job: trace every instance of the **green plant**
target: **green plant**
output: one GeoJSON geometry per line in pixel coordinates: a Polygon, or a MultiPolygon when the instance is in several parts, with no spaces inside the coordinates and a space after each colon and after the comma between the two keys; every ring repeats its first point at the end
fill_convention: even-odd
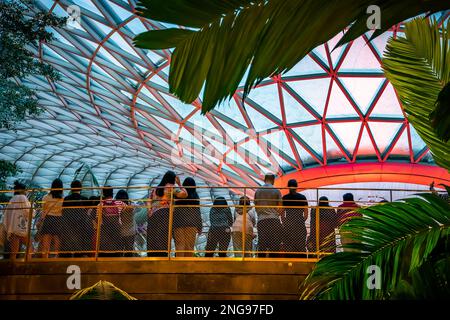
{"type": "Polygon", "coordinates": [[[434,159],[438,165],[450,170],[450,141],[448,141],[450,133],[450,87],[449,83],[450,75],[450,53],[449,36],[450,24],[445,28],[440,28],[438,24],[427,19],[415,19],[405,24],[405,37],[395,39],[391,38],[388,42],[383,60],[383,68],[386,76],[394,87],[401,101],[409,121],[430,149],[434,159]]]}
{"type": "Polygon", "coordinates": [[[186,103],[194,102],[203,88],[202,112],[206,113],[234,93],[248,70],[248,75],[245,80],[244,98],[255,84],[270,76],[286,72],[294,66],[314,48],[327,41],[351,24],[351,26],[337,45],[343,44],[356,38],[368,31],[367,21],[370,16],[367,12],[368,6],[375,5],[380,8],[381,27],[374,32],[373,37],[378,36],[393,25],[427,11],[436,12],[449,8],[449,3],[441,0],[313,0],[234,0],[230,1],[214,0],[141,0],[138,10],[142,16],[155,20],[182,26],[178,28],[149,31],[138,35],[135,40],[138,47],[153,49],[166,49],[175,47],[172,55],[169,79],[170,91],[186,103]]]}
{"type": "Polygon", "coordinates": [[[340,232],[345,234],[353,243],[343,245],[344,251],[326,257],[320,260],[300,288],[301,299],[388,299],[411,298],[448,298],[450,294],[449,274],[450,250],[450,205],[438,196],[430,194],[420,194],[416,197],[356,210],[364,217],[352,219],[342,226],[340,232]],[[381,273],[381,289],[370,289],[366,284],[368,276],[367,268],[372,265],[379,266],[381,273]]]}
{"type": "Polygon", "coordinates": [[[51,65],[37,60],[34,55],[27,47],[37,47],[40,42],[50,42],[53,38],[52,33],[46,30],[50,27],[62,27],[67,19],[57,17],[51,13],[38,10],[31,0],[5,0],[0,3],[0,128],[14,129],[18,123],[28,116],[41,114],[42,110],[39,106],[34,90],[22,84],[21,80],[30,75],[47,77],[49,81],[55,81],[60,77],[51,65]]]}
{"type": "Polygon", "coordinates": [[[124,291],[118,288],[108,281],[101,280],[92,286],[78,291],[70,297],[70,300],[138,300],[124,291]]]}

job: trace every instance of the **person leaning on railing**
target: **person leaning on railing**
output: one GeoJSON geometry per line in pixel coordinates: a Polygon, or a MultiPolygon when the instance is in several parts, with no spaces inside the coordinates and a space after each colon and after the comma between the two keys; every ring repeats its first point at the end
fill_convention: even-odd
{"type": "Polygon", "coordinates": [[[285,251],[289,252],[286,257],[296,258],[303,257],[305,254],[297,254],[300,253],[306,252],[306,240],[307,232],[305,222],[308,218],[308,202],[306,197],[302,194],[297,192],[298,184],[295,179],[288,180],[289,193],[283,196],[283,207],[285,208],[285,212],[282,216],[283,226],[285,251]]]}
{"type": "Polygon", "coordinates": [[[128,257],[132,257],[134,254],[134,247],[136,231],[137,231],[134,214],[134,208],[130,200],[129,201],[129,196],[126,190],[121,189],[117,192],[116,196],[116,200],[122,201],[125,205],[120,214],[121,225],[120,230],[120,250],[123,251],[122,256],[128,257]]]}
{"type": "MultiPolygon", "coordinates": [[[[5,252],[10,251],[10,260],[16,260],[18,252],[19,252],[22,245],[26,245],[29,234],[29,228],[28,228],[31,205],[26,195],[26,186],[18,181],[14,181],[14,196],[12,197],[4,211],[4,217],[3,222],[6,233],[6,237],[8,242],[5,252]]],[[[34,209],[31,214],[34,218],[34,209]]]]}
{"type": "Polygon", "coordinates": [[[215,249],[219,246],[219,257],[226,257],[231,238],[231,227],[233,223],[233,219],[231,211],[225,198],[223,197],[218,197],[213,201],[213,206],[210,211],[210,226],[207,239],[207,243],[205,249],[205,257],[213,257],[215,249]]]}
{"type": "Polygon", "coordinates": [[[42,226],[40,232],[42,239],[42,246],[43,258],[48,258],[53,244],[54,251],[57,252],[60,250],[60,242],[62,222],[62,208],[64,199],[63,198],[63,182],[59,179],[55,179],[52,183],[50,192],[43,198],[42,211],[42,226]]]}
{"type": "Polygon", "coordinates": [[[168,247],[169,225],[170,209],[173,199],[177,198],[182,199],[186,198],[188,194],[184,187],[182,187],[178,176],[172,171],[167,171],[163,177],[159,185],[151,191],[150,198],[151,199],[150,208],[148,212],[147,227],[147,256],[160,257],[167,257],[169,248],[168,247]]]}
{"type": "Polygon", "coordinates": [[[241,251],[243,250],[243,241],[244,219],[244,206],[246,211],[245,230],[245,256],[247,257],[251,256],[252,246],[254,235],[253,229],[256,224],[256,214],[253,207],[251,207],[251,203],[249,198],[244,196],[239,199],[239,206],[235,210],[235,218],[234,222],[232,226],[232,232],[233,248],[235,257],[241,257],[242,255],[241,251]]]}
{"type": "MultiPolygon", "coordinates": [[[[337,212],[339,219],[339,225],[342,226],[346,222],[351,219],[361,217],[362,215],[354,210],[360,207],[354,200],[354,197],[352,193],[347,193],[343,195],[343,202],[340,206],[339,204],[337,212]]],[[[340,233],[340,240],[342,245],[350,244],[355,242],[349,239],[348,235],[340,233]]],[[[352,251],[349,249],[345,249],[344,247],[344,251],[352,251]]]]}
{"type": "Polygon", "coordinates": [[[78,180],[74,180],[71,184],[71,193],[64,198],[62,216],[61,239],[61,257],[81,257],[88,254],[82,251],[87,251],[92,249],[90,240],[92,237],[92,227],[87,214],[87,208],[90,204],[87,200],[87,198],[81,195],[82,183],[78,180]]]}
{"type": "Polygon", "coordinates": [[[200,209],[200,201],[196,189],[196,184],[194,179],[188,176],[183,182],[183,186],[186,190],[188,194],[187,198],[183,199],[179,199],[174,202],[176,206],[173,213],[173,232],[175,243],[177,257],[193,257],[195,248],[196,235],[201,234],[203,226],[200,209]]]}
{"type": "Polygon", "coordinates": [[[97,208],[97,216],[101,214],[100,225],[100,251],[99,256],[108,256],[115,257],[120,256],[121,244],[121,212],[126,208],[126,204],[122,201],[113,199],[114,191],[111,186],[105,186],[102,191],[102,200],[97,208]]]}
{"type": "MultiPolygon", "coordinates": [[[[335,239],[335,230],[339,225],[339,218],[334,208],[330,207],[329,200],[326,196],[319,197],[319,246],[321,251],[323,250],[326,252],[335,252],[335,248],[336,244],[335,239]]],[[[310,230],[310,234],[308,238],[308,251],[313,252],[319,251],[317,250],[316,231],[316,211],[314,210],[311,214],[311,218],[310,223],[311,227],[310,230]]]]}
{"type": "Polygon", "coordinates": [[[258,232],[258,245],[259,257],[265,257],[267,253],[262,253],[264,251],[269,251],[268,257],[279,257],[279,254],[274,252],[279,252],[281,248],[282,236],[282,226],[280,220],[280,215],[283,213],[281,192],[273,186],[276,177],[272,174],[266,174],[264,179],[265,183],[262,187],[257,189],[254,197],[254,201],[258,218],[257,228],[258,232]]]}

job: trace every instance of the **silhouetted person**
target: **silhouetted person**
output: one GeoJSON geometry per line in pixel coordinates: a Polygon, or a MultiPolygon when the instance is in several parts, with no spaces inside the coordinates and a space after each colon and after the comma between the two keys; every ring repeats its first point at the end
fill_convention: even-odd
{"type": "Polygon", "coordinates": [[[353,217],[361,217],[361,214],[358,213],[353,210],[357,209],[360,206],[356,204],[354,200],[354,197],[352,193],[347,193],[343,195],[343,203],[337,207],[341,208],[342,209],[338,209],[338,214],[340,221],[340,225],[344,224],[347,221],[353,217]]]}
{"type": "MultiPolygon", "coordinates": [[[[6,233],[7,242],[6,251],[10,251],[10,254],[3,257],[5,258],[9,257],[13,261],[15,261],[22,245],[26,245],[29,234],[29,228],[28,228],[31,205],[26,195],[26,186],[18,181],[14,181],[14,195],[10,200],[4,211],[4,215],[3,222],[6,233]]],[[[34,210],[31,215],[34,216],[34,210]]]]}
{"type": "Polygon", "coordinates": [[[173,205],[172,201],[176,198],[182,199],[187,197],[188,195],[187,191],[181,185],[179,177],[172,171],[167,171],[163,177],[160,183],[156,188],[152,190],[150,197],[151,198],[150,209],[148,212],[147,229],[147,256],[160,257],[167,257],[169,250],[169,224],[170,206],[173,205]]]}
{"type": "MultiPolygon", "coordinates": [[[[319,246],[321,251],[330,252],[335,252],[335,248],[336,244],[335,239],[335,230],[339,225],[339,218],[336,212],[336,210],[330,207],[328,198],[324,196],[319,198],[319,246]],[[331,240],[328,242],[325,240],[331,240]]],[[[308,239],[308,248],[313,252],[317,251],[316,246],[316,210],[312,211],[311,210],[310,235],[308,239]]]]}
{"type": "MultiPolygon", "coordinates": [[[[339,207],[337,212],[339,217],[339,225],[341,226],[348,221],[356,217],[360,217],[363,216],[355,211],[359,207],[354,201],[353,194],[349,193],[343,194],[343,203],[339,207]]],[[[342,245],[348,245],[346,244],[357,243],[354,241],[349,239],[349,235],[344,234],[340,231],[340,240],[342,245]]],[[[344,251],[351,251],[349,248],[345,249],[344,247],[344,251]]]]}
{"type": "Polygon", "coordinates": [[[296,192],[298,185],[295,179],[288,180],[289,193],[283,196],[283,206],[285,210],[285,217],[282,216],[283,223],[284,239],[285,250],[290,253],[286,254],[286,257],[303,257],[304,255],[295,254],[296,252],[301,253],[306,252],[306,240],[307,232],[305,222],[308,218],[308,203],[306,197],[302,194],[296,192]],[[296,207],[294,208],[288,208],[290,207],[296,207]]]}
{"type": "Polygon", "coordinates": [[[43,258],[48,258],[53,244],[54,252],[59,252],[60,248],[61,231],[63,223],[62,223],[63,193],[63,182],[59,179],[55,179],[52,183],[50,192],[42,199],[42,216],[43,222],[41,230],[43,258]]]}
{"type": "Polygon", "coordinates": [[[212,251],[205,253],[205,257],[212,257],[218,245],[219,247],[219,257],[226,257],[231,238],[231,227],[233,223],[233,219],[232,214],[227,202],[224,197],[218,197],[213,201],[213,206],[210,211],[210,226],[207,239],[207,243],[205,249],[207,251],[212,251]]]}
{"type": "Polygon", "coordinates": [[[189,177],[184,180],[183,184],[188,194],[187,198],[183,199],[179,199],[175,201],[176,208],[174,209],[173,226],[173,231],[177,257],[193,257],[195,248],[196,235],[201,234],[203,226],[200,209],[200,203],[199,196],[196,190],[196,184],[194,178],[189,177]]]}
{"type": "Polygon", "coordinates": [[[279,252],[281,248],[282,236],[282,226],[280,220],[280,216],[283,211],[281,207],[282,203],[282,197],[280,191],[273,186],[276,177],[272,174],[265,174],[265,184],[256,190],[254,199],[255,207],[258,217],[257,229],[258,231],[258,245],[259,257],[265,257],[267,254],[263,251],[270,251],[269,257],[276,257],[280,255],[272,252],[279,252]]]}
{"type": "Polygon", "coordinates": [[[136,231],[137,231],[136,226],[134,214],[134,208],[129,200],[129,196],[126,190],[121,189],[117,192],[116,196],[116,200],[122,201],[125,205],[121,212],[120,219],[121,217],[121,222],[120,235],[121,237],[120,250],[124,251],[121,255],[128,257],[132,257],[134,254],[134,246],[136,231]]]}
{"type": "Polygon", "coordinates": [[[60,256],[69,257],[80,257],[87,254],[81,251],[87,251],[91,249],[90,242],[91,234],[91,230],[89,218],[87,215],[87,198],[81,195],[82,185],[79,180],[76,180],[71,183],[71,193],[65,197],[63,203],[61,238],[61,252],[60,256]]]}
{"type": "Polygon", "coordinates": [[[232,226],[232,235],[234,255],[236,257],[241,257],[242,255],[241,251],[244,249],[243,242],[244,218],[244,205],[246,213],[245,220],[245,256],[250,257],[251,255],[254,234],[253,229],[256,224],[256,214],[254,209],[251,205],[250,198],[242,196],[239,200],[239,206],[235,208],[235,213],[236,213],[234,222],[232,226]]]}
{"type": "Polygon", "coordinates": [[[117,251],[121,251],[121,219],[120,219],[122,211],[126,208],[126,204],[122,201],[113,199],[113,188],[110,186],[105,186],[102,190],[102,199],[97,208],[97,215],[101,215],[100,222],[100,239],[99,256],[112,256],[114,257],[122,255],[117,251]]]}

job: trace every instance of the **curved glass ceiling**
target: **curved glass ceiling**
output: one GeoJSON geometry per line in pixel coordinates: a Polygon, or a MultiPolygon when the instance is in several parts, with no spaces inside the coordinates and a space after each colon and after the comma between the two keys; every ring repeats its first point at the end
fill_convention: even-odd
{"type": "MultiPolygon", "coordinates": [[[[23,82],[37,90],[39,99],[46,112],[37,119],[31,119],[21,124],[19,132],[0,130],[1,158],[15,162],[23,169],[23,176],[45,186],[58,175],[68,182],[82,162],[89,164],[100,183],[125,186],[149,184],[169,168],[192,175],[207,183],[237,185],[260,183],[263,174],[269,170],[281,174],[310,167],[350,162],[371,161],[433,162],[426,146],[405,119],[394,89],[384,77],[380,67],[380,61],[387,39],[394,34],[401,37],[401,27],[387,32],[368,44],[365,36],[331,52],[342,34],[338,35],[326,44],[318,47],[286,74],[268,79],[255,88],[243,104],[240,89],[230,101],[218,107],[206,116],[200,116],[201,100],[197,99],[193,104],[184,104],[168,93],[168,76],[170,65],[170,50],[152,51],[135,48],[131,39],[144,30],[167,28],[165,24],[144,19],[132,13],[137,1],[35,1],[41,9],[49,10],[59,16],[68,16],[67,7],[75,3],[80,9],[80,23],[75,22],[62,29],[53,30],[56,38],[51,44],[42,44],[40,48],[32,48],[35,56],[52,64],[62,75],[62,81],[53,84],[43,77],[29,77],[23,82]]],[[[447,19],[447,13],[438,15],[438,19],[447,19]]]]}

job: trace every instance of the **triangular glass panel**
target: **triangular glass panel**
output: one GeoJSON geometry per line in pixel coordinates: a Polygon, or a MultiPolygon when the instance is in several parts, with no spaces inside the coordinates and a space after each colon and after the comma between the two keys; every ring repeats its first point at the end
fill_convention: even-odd
{"type": "Polygon", "coordinates": [[[336,82],[333,85],[328,106],[326,113],[326,119],[337,118],[360,118],[350,102],[336,82]]]}
{"type": "Polygon", "coordinates": [[[360,37],[354,40],[340,68],[339,67],[339,72],[353,72],[357,71],[362,72],[372,72],[381,73],[381,68],[380,63],[363,38],[360,37]]]}
{"type": "Polygon", "coordinates": [[[253,108],[252,106],[246,105],[245,110],[255,129],[257,132],[263,131],[279,126],[279,125],[275,123],[264,115],[258,111],[253,108]]]}
{"type": "Polygon", "coordinates": [[[395,145],[391,151],[389,157],[388,155],[388,160],[390,160],[400,158],[409,158],[410,154],[408,138],[407,134],[407,130],[405,129],[395,145]]]}
{"type": "Polygon", "coordinates": [[[227,122],[223,121],[216,117],[216,119],[231,139],[235,142],[237,142],[248,137],[248,135],[245,131],[230,125],[227,122]]]}
{"type": "Polygon", "coordinates": [[[325,133],[326,139],[326,146],[327,158],[327,162],[331,162],[346,161],[344,154],[335,142],[328,132],[325,133]]]}
{"type": "Polygon", "coordinates": [[[412,147],[413,151],[415,154],[421,151],[426,145],[423,141],[422,139],[412,125],[409,125],[410,128],[411,138],[412,147]]]}
{"type": "Polygon", "coordinates": [[[303,166],[307,166],[314,165],[318,164],[318,163],[310,153],[299,143],[298,143],[296,139],[293,139],[294,144],[296,148],[302,162],[303,166]]]}
{"type": "Polygon", "coordinates": [[[376,158],[376,152],[371,140],[368,132],[366,127],[364,127],[359,146],[356,159],[361,159],[376,158]]]}
{"type": "MultiPolygon", "coordinates": [[[[255,102],[261,107],[267,111],[267,113],[277,117],[280,122],[282,118],[277,84],[271,84],[264,86],[258,87],[252,90],[248,96],[248,98],[255,102]]],[[[246,102],[248,103],[248,99],[246,102]]]]}
{"type": "Polygon", "coordinates": [[[288,77],[302,76],[312,74],[316,74],[325,73],[324,69],[321,68],[318,63],[313,60],[309,55],[307,55],[291,69],[282,75],[283,80],[284,79],[288,77]]]}
{"type": "Polygon", "coordinates": [[[404,118],[397,96],[391,84],[389,83],[382,94],[380,98],[377,102],[369,117],[379,117],[400,118],[404,118]]]}
{"type": "Polygon", "coordinates": [[[246,126],[246,123],[244,118],[238,106],[234,100],[233,98],[229,100],[223,102],[214,109],[213,114],[213,116],[216,112],[222,114],[244,126],[246,126]]]}
{"type": "Polygon", "coordinates": [[[380,78],[352,77],[339,77],[340,80],[350,94],[352,98],[357,104],[360,111],[365,115],[369,107],[376,96],[385,80],[384,78],[380,78]]]}
{"type": "Polygon", "coordinates": [[[301,127],[296,128],[292,128],[293,131],[311,148],[312,148],[319,157],[322,157],[323,153],[322,140],[322,129],[320,124],[318,125],[312,125],[301,127]]]}
{"type": "Polygon", "coordinates": [[[382,155],[389,146],[395,137],[402,125],[401,123],[383,122],[370,122],[369,120],[368,124],[371,131],[376,144],[382,155]]]}
{"type": "Polygon", "coordinates": [[[329,126],[334,133],[337,137],[342,145],[346,148],[350,155],[353,155],[358,137],[361,127],[361,122],[357,121],[357,122],[333,123],[329,123],[329,126]]]}
{"type": "Polygon", "coordinates": [[[315,118],[287,91],[283,88],[283,100],[285,113],[286,117],[286,121],[288,124],[315,120],[315,118]]]}
{"type": "Polygon", "coordinates": [[[283,84],[293,89],[295,93],[301,97],[306,103],[320,115],[323,115],[325,105],[328,91],[330,83],[330,78],[320,78],[322,79],[300,80],[283,84]]]}

